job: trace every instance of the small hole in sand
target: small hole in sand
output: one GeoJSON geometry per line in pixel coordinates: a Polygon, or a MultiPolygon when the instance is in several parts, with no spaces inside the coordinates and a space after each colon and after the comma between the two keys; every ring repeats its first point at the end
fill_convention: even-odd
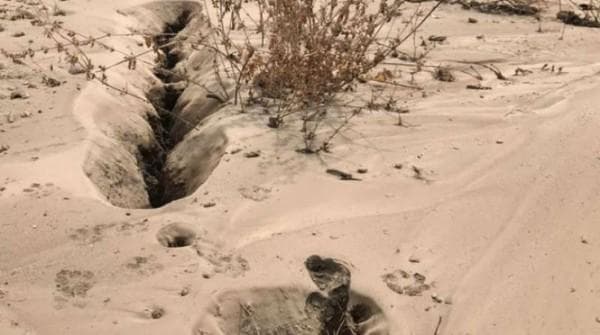
{"type": "Polygon", "coordinates": [[[153,307],[150,312],[150,317],[153,319],[159,319],[163,317],[165,313],[165,311],[163,308],[159,307],[153,307]]]}
{"type": "Polygon", "coordinates": [[[196,238],[196,234],[194,230],[181,224],[173,223],[161,228],[157,234],[157,238],[160,244],[166,247],[171,248],[177,248],[189,246],[193,244],[196,238]]]}

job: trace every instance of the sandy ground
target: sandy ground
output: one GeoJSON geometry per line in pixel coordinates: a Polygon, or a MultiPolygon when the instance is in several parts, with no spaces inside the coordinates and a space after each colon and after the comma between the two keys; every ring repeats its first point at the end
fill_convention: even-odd
{"type": "MultiPolygon", "coordinates": [[[[541,34],[534,18],[481,14],[444,4],[424,26],[420,36],[444,35],[449,37],[430,54],[427,63],[459,66],[459,61],[491,61],[510,78],[500,82],[488,71],[481,71],[490,90],[465,90],[475,79],[457,72],[457,82],[434,82],[428,72],[416,75],[425,92],[399,90],[397,96],[411,111],[402,117],[407,127],[396,126],[397,116],[374,110],[361,114],[335,143],[332,154],[305,155],[294,152],[300,140],[297,129],[285,128],[275,131],[266,127],[264,118],[224,109],[212,122],[226,128],[227,138],[222,159],[210,174],[192,194],[156,210],[115,207],[91,179],[85,166],[98,147],[114,145],[103,126],[123,127],[137,115],[135,102],[82,77],[67,74],[68,67],[53,53],[36,57],[37,66],[21,66],[0,58],[0,146],[5,146],[0,156],[0,334],[258,334],[257,330],[242,332],[240,306],[253,306],[255,327],[263,334],[301,334],[305,294],[316,289],[303,263],[312,254],[339,259],[352,274],[353,301],[366,301],[376,311],[364,334],[432,334],[441,319],[437,334],[600,334],[600,74],[598,29],[567,27],[561,40],[562,27],[548,10],[541,34]],[[41,70],[53,63],[53,76],[64,84],[51,88],[41,84],[41,70]],[[324,172],[328,167],[352,172],[362,181],[342,181],[324,172]],[[417,284],[416,272],[426,284],[418,295],[398,294],[398,287],[417,284]],[[174,234],[184,234],[192,246],[165,248],[174,234]],[[540,70],[545,63],[562,69],[561,73],[540,70]],[[525,76],[512,76],[517,67],[533,71],[525,76]],[[14,91],[22,91],[27,99],[10,99],[14,91]],[[261,156],[249,159],[244,153],[259,150],[261,156]],[[478,24],[467,23],[467,17],[477,18],[478,24]],[[355,173],[358,168],[369,169],[364,175],[355,173]]],[[[58,2],[68,15],[59,18],[84,34],[123,33],[141,23],[126,11],[147,2],[139,0],[70,1],[58,2]]],[[[0,47],[11,51],[46,43],[41,29],[24,20],[1,20],[0,47]],[[26,36],[11,37],[21,30],[26,36]]],[[[136,90],[149,69],[119,74],[136,90]]],[[[138,38],[123,38],[112,41],[122,49],[140,50],[138,38]]],[[[121,57],[99,49],[95,55],[99,63],[108,63],[121,57]]],[[[1,0],[0,9],[12,10],[25,2],[1,0]]]]}

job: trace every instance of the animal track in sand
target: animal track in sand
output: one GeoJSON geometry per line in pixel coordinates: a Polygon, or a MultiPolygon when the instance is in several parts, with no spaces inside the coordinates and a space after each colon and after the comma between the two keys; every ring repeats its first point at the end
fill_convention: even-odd
{"type": "Polygon", "coordinates": [[[89,244],[98,242],[102,240],[104,231],[115,226],[115,224],[99,224],[91,227],[87,226],[75,229],[70,233],[69,237],[74,240],[85,244],[89,244]]]}
{"type": "Polygon", "coordinates": [[[162,264],[155,262],[155,257],[151,255],[147,257],[143,256],[137,256],[132,258],[129,262],[125,264],[125,267],[131,270],[136,272],[141,275],[146,275],[153,274],[161,270],[165,267],[162,264]]]}
{"type": "Polygon", "coordinates": [[[306,260],[305,265],[312,280],[320,291],[312,292],[296,287],[255,288],[246,290],[236,290],[223,293],[218,296],[210,318],[215,318],[218,329],[207,330],[204,323],[199,322],[194,329],[195,335],[222,334],[256,335],[263,334],[326,335],[334,334],[343,335],[389,335],[387,322],[381,310],[373,300],[350,290],[350,271],[345,265],[335,260],[318,256],[311,256],[306,260]]]}
{"type": "Polygon", "coordinates": [[[212,267],[215,273],[225,274],[233,277],[237,277],[243,274],[250,269],[248,261],[239,255],[237,255],[223,251],[208,241],[197,241],[193,246],[199,256],[208,262],[212,267]]]}
{"type": "MultiPolygon", "coordinates": [[[[203,259],[208,267],[212,269],[212,273],[205,273],[206,278],[210,278],[215,273],[236,277],[244,274],[250,268],[248,262],[241,256],[229,251],[225,250],[206,237],[206,231],[198,232],[189,225],[178,223],[171,223],[161,228],[156,235],[157,241],[163,246],[169,248],[181,248],[191,246],[198,256],[203,259]]],[[[137,264],[132,264],[132,266],[137,266],[137,264]]],[[[140,265],[146,262],[142,261],[140,265]]]]}
{"type": "Polygon", "coordinates": [[[248,187],[242,187],[238,189],[242,197],[258,202],[263,201],[269,198],[271,194],[271,188],[267,188],[255,185],[248,187]]]}
{"type": "Polygon", "coordinates": [[[25,189],[21,190],[29,196],[39,199],[50,196],[51,194],[57,190],[53,183],[39,184],[41,183],[32,183],[29,187],[23,188],[25,189]]]}
{"type": "Polygon", "coordinates": [[[433,285],[432,283],[427,284],[425,276],[417,272],[411,274],[403,270],[396,270],[396,271],[383,275],[382,279],[389,289],[399,294],[404,294],[408,296],[420,296],[424,292],[431,289],[433,285]]]}
{"type": "Polygon", "coordinates": [[[90,271],[70,270],[64,269],[56,274],[55,282],[57,291],[67,298],[80,297],[85,297],[87,293],[93,286],[95,282],[94,273],[90,271]]]}
{"type": "Polygon", "coordinates": [[[88,303],[82,299],[86,298],[88,292],[96,283],[94,272],[83,270],[73,270],[63,269],[57,273],[55,279],[56,291],[54,295],[54,299],[56,303],[55,308],[61,309],[69,302],[78,307],[83,307],[88,303]]]}
{"type": "Polygon", "coordinates": [[[100,242],[110,230],[115,230],[123,234],[129,234],[130,231],[135,229],[135,232],[142,232],[148,230],[147,219],[141,221],[136,223],[123,222],[119,223],[113,223],[99,224],[92,226],[85,226],[75,229],[70,232],[69,237],[73,240],[83,244],[90,244],[100,242]]]}

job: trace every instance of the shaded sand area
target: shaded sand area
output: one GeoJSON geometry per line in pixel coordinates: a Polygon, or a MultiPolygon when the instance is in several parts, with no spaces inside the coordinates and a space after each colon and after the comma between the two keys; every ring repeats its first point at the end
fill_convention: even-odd
{"type": "MultiPolygon", "coordinates": [[[[413,75],[421,90],[398,89],[395,96],[410,112],[402,115],[403,126],[397,126],[398,115],[370,109],[360,114],[334,142],[333,152],[306,156],[295,151],[302,140],[296,128],[268,129],[265,116],[217,104],[194,86],[177,87],[177,79],[159,75],[151,54],[134,71],[118,68],[110,73],[111,79],[128,86],[133,93],[157,97],[155,108],[69,72],[69,65],[52,52],[35,57],[36,65],[18,65],[0,57],[0,284],[0,334],[319,334],[319,308],[341,301],[364,334],[435,334],[513,334],[599,334],[600,330],[600,34],[595,28],[565,27],[554,19],[554,4],[543,14],[542,33],[533,17],[493,15],[464,10],[459,5],[442,5],[417,35],[447,35],[426,58],[427,64],[440,64],[467,71],[474,62],[494,63],[509,80],[498,80],[492,72],[480,69],[487,90],[467,90],[479,81],[457,70],[455,82],[438,82],[426,71],[413,75]],[[160,124],[162,107],[199,122],[192,130],[177,122],[160,124]],[[41,83],[50,63],[59,87],[41,83]],[[347,171],[361,180],[341,180],[325,170],[347,171]],[[513,75],[518,68],[530,71],[525,75],[513,75]],[[143,186],[155,185],[153,194],[143,186]]],[[[59,18],[84,35],[121,34],[137,29],[178,34],[206,29],[200,2],[119,0],[93,1],[59,1],[66,15],[59,18]]],[[[41,29],[24,20],[1,20],[0,47],[10,51],[48,43],[41,29]]],[[[180,55],[158,66],[189,70],[198,81],[215,86],[209,52],[182,48],[180,55]]],[[[145,48],[140,38],[123,36],[106,41],[116,49],[137,52],[145,48]]],[[[110,64],[124,56],[98,47],[93,55],[97,63],[110,64]]],[[[0,7],[10,13],[26,2],[1,0],[0,7]]],[[[401,61],[392,60],[384,66],[397,76],[401,61]]],[[[408,82],[411,76],[405,73],[397,80],[408,82]]],[[[356,92],[368,101],[370,92],[356,92]]]]}

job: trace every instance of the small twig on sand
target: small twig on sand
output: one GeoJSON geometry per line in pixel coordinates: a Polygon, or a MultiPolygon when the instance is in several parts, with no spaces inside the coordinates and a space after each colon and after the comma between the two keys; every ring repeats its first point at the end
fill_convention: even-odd
{"type": "Polygon", "coordinates": [[[249,318],[253,328],[254,328],[255,334],[260,335],[260,330],[258,325],[253,317],[253,313],[249,306],[246,305],[242,303],[240,303],[240,307],[242,312],[240,315],[240,332],[242,329],[243,325],[243,321],[244,315],[249,318]]]}
{"type": "Polygon", "coordinates": [[[395,82],[379,80],[370,80],[371,82],[375,82],[379,83],[384,84],[395,86],[412,89],[417,90],[423,90],[423,88],[418,86],[406,84],[399,83],[395,82]]]}
{"type": "Polygon", "coordinates": [[[325,171],[329,174],[339,177],[340,180],[350,180],[359,181],[362,179],[354,178],[352,174],[336,169],[328,169],[325,171]]]}
{"type": "Polygon", "coordinates": [[[496,75],[497,79],[502,80],[507,80],[507,79],[497,67],[492,64],[478,64],[481,66],[486,68],[491,71],[496,75]]]}
{"type": "Polygon", "coordinates": [[[482,83],[478,83],[477,85],[470,84],[465,86],[467,89],[478,90],[491,90],[491,87],[487,86],[484,86],[480,84],[482,83]]]}
{"type": "Polygon", "coordinates": [[[413,165],[412,168],[412,169],[414,173],[414,178],[420,180],[426,180],[426,178],[424,178],[423,173],[421,169],[413,165]]]}
{"type": "Polygon", "coordinates": [[[442,322],[442,316],[439,316],[438,322],[433,335],[438,335],[438,332],[442,322]]]}

